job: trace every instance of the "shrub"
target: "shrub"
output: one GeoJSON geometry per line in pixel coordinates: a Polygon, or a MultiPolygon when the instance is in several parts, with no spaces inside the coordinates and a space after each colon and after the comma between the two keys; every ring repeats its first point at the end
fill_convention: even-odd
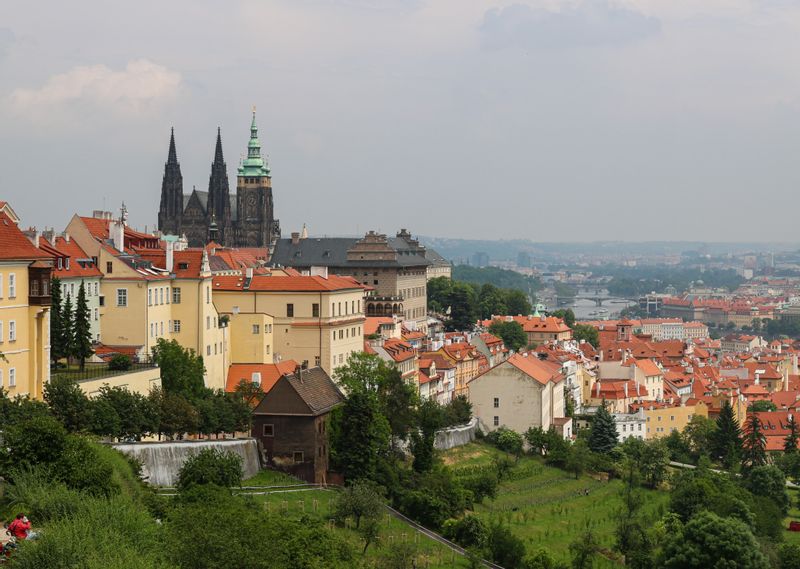
{"type": "Polygon", "coordinates": [[[492,560],[498,564],[507,567],[521,567],[526,552],[524,542],[518,537],[513,534],[506,526],[499,524],[495,524],[489,529],[488,546],[492,560]]]}
{"type": "Polygon", "coordinates": [[[445,537],[453,541],[465,548],[475,548],[482,549],[487,545],[489,538],[489,530],[485,524],[477,517],[473,515],[467,515],[458,520],[450,519],[444,523],[442,532],[445,537]]]}
{"type": "Polygon", "coordinates": [[[486,440],[501,450],[519,457],[522,454],[523,440],[522,436],[514,431],[505,427],[501,427],[486,436],[486,440]]]}
{"type": "Polygon", "coordinates": [[[240,486],[243,477],[242,466],[242,457],[230,451],[224,451],[213,448],[207,448],[193,455],[184,463],[179,472],[177,486],[180,493],[195,485],[204,485],[211,484],[226,488],[240,486]]]}
{"type": "Polygon", "coordinates": [[[130,369],[132,364],[130,357],[126,355],[122,354],[118,354],[113,356],[108,365],[109,370],[116,371],[126,371],[130,369]]]}

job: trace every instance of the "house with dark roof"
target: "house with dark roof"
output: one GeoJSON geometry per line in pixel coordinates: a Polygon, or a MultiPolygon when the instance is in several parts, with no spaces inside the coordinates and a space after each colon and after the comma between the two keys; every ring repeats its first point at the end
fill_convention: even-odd
{"type": "Polygon", "coordinates": [[[335,274],[351,276],[372,290],[365,300],[367,316],[389,316],[396,315],[404,318],[407,327],[424,330],[427,326],[427,291],[428,269],[441,261],[429,258],[429,251],[404,228],[394,238],[371,230],[362,238],[327,238],[304,237],[305,233],[292,233],[291,239],[277,239],[269,264],[273,266],[291,267],[304,272],[311,272],[313,268],[324,268],[335,274]]]}
{"type": "Polygon", "coordinates": [[[311,483],[324,483],[328,480],[329,458],[328,425],[331,411],[344,401],[344,396],[328,374],[320,367],[305,369],[297,367],[294,371],[281,375],[254,410],[252,436],[261,442],[267,463],[273,467],[289,473],[311,483]]]}

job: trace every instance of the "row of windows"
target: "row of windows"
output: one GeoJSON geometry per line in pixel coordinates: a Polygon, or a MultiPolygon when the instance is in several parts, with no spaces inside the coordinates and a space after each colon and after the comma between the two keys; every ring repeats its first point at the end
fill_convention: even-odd
{"type": "Polygon", "coordinates": [[[337,338],[337,332],[338,334],[338,339],[341,340],[347,338],[353,337],[353,338],[361,336],[361,326],[346,329],[334,330],[332,333],[332,339],[334,342],[337,338]]]}
{"type": "MultiPolygon", "coordinates": [[[[256,324],[252,325],[252,333],[255,334],[260,334],[260,330],[261,326],[259,324],[256,324]]],[[[273,332],[272,331],[272,324],[265,324],[264,327],[264,333],[268,334],[273,332]]]]}
{"type": "Polygon", "coordinates": [[[331,316],[337,316],[353,314],[357,314],[361,312],[361,300],[356,301],[354,300],[349,303],[347,301],[341,302],[331,302],[331,316]],[[344,312],[341,310],[344,304],[344,312]]]}
{"type": "MultiPolygon", "coordinates": [[[[8,298],[12,299],[16,297],[16,284],[17,282],[15,273],[8,273],[8,298]]],[[[0,274],[0,299],[4,297],[3,276],[4,275],[0,274]]]]}
{"type": "MultiPolygon", "coordinates": [[[[9,368],[8,371],[8,387],[16,387],[16,372],[15,368],[9,368]]],[[[0,388],[5,387],[4,382],[3,371],[4,370],[0,369],[0,388]]]]}
{"type": "Polygon", "coordinates": [[[414,297],[418,297],[425,296],[425,286],[419,287],[414,287],[406,289],[401,289],[400,294],[406,299],[414,297]]]}
{"type": "MultiPolygon", "coordinates": [[[[622,423],[622,432],[627,432],[627,424],[622,423]]],[[[640,423],[638,423],[638,431],[642,431],[642,424],[640,423]]],[[[633,425],[631,425],[630,431],[633,432],[634,430],[633,425]]]]}
{"type": "MultiPolygon", "coordinates": [[[[223,344],[224,343],[220,342],[218,343],[214,343],[213,346],[213,353],[214,355],[221,354],[223,351],[223,344]]],[[[212,354],[212,345],[207,345],[207,356],[211,356],[212,354]]]]}
{"type": "MultiPolygon", "coordinates": [[[[85,288],[85,292],[87,296],[99,296],[99,283],[97,282],[86,284],[85,288]]],[[[76,292],[76,288],[75,283],[64,283],[62,289],[64,296],[68,295],[75,298],[76,292]]]]}
{"type": "MultiPolygon", "coordinates": [[[[156,337],[164,334],[164,330],[163,321],[156,323],[157,322],[150,323],[150,337],[156,337]]],[[[179,333],[181,330],[181,320],[169,320],[167,328],[168,333],[179,333]]]]}
{"type": "MultiPolygon", "coordinates": [[[[17,333],[16,322],[13,320],[9,320],[7,324],[8,324],[8,342],[15,342],[17,339],[17,333]]],[[[0,343],[3,343],[5,341],[4,334],[4,325],[3,321],[0,321],[0,343]]]]}

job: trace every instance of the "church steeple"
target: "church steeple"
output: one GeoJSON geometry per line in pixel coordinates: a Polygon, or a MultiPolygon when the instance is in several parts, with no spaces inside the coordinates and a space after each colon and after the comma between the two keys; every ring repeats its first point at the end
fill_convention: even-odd
{"type": "Polygon", "coordinates": [[[179,234],[183,209],[183,194],[182,175],[177,156],[174,134],[174,127],[171,130],[168,154],[168,158],[165,164],[164,173],[162,181],[161,196],[158,220],[159,230],[164,234],[179,234]]]}
{"type": "Polygon", "coordinates": [[[208,215],[218,223],[217,238],[222,245],[231,245],[230,240],[232,236],[230,195],[227,169],[224,159],[221,138],[221,131],[218,126],[214,159],[211,168],[211,172],[209,180],[207,209],[208,215]]]}
{"type": "Polygon", "coordinates": [[[254,107],[252,113],[253,113],[250,131],[251,135],[248,144],[248,149],[247,158],[244,159],[238,170],[238,175],[246,177],[270,177],[270,170],[267,163],[263,158],[261,154],[261,144],[258,135],[258,128],[256,122],[256,112],[254,107]]]}

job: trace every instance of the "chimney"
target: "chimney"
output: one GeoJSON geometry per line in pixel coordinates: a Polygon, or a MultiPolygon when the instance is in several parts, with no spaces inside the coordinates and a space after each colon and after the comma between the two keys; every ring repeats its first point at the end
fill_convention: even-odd
{"type": "Polygon", "coordinates": [[[298,245],[300,241],[300,233],[298,232],[292,232],[291,235],[291,241],[292,245],[298,245]]]}
{"type": "Polygon", "coordinates": [[[252,279],[253,277],[253,268],[251,267],[247,267],[245,272],[247,280],[248,279],[252,279]]]}
{"type": "Polygon", "coordinates": [[[626,400],[629,396],[628,382],[626,381],[624,384],[624,394],[626,400]]]}
{"type": "Polygon", "coordinates": [[[174,262],[174,245],[172,241],[167,241],[166,246],[166,265],[165,267],[168,272],[171,273],[173,272],[174,262]]]}
{"type": "Polygon", "coordinates": [[[600,381],[597,381],[596,384],[596,397],[600,398],[600,390],[601,388],[600,381]]]}
{"type": "Polygon", "coordinates": [[[754,383],[755,385],[759,385],[760,383],[760,373],[757,371],[755,374],[755,378],[754,383]]]}

